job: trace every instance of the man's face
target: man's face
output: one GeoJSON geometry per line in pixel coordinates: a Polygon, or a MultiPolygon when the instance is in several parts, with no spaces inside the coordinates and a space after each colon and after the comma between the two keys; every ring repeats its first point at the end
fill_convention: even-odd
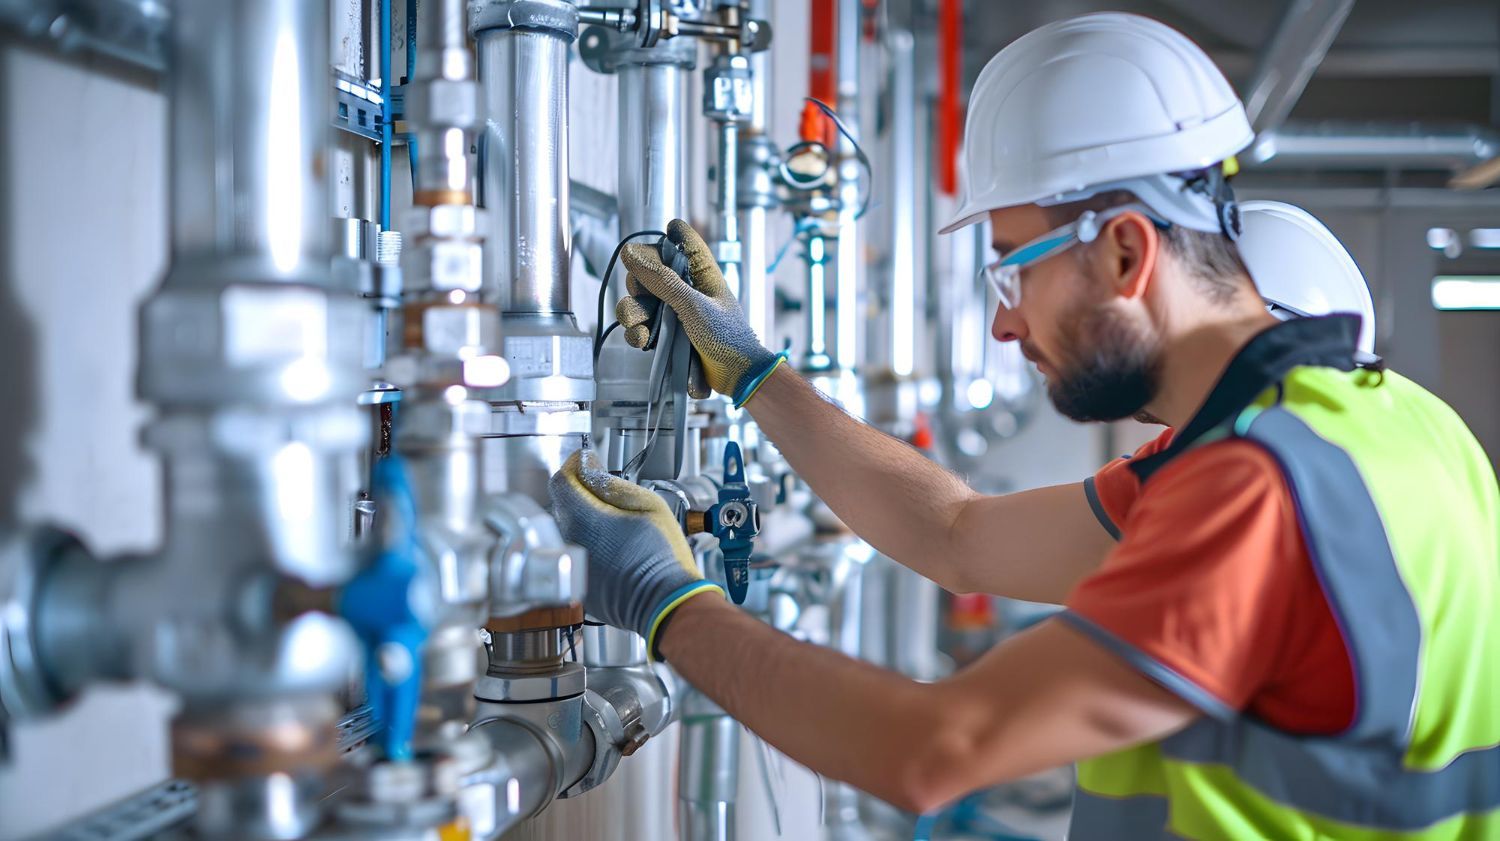
{"type": "MultiPolygon", "coordinates": [[[[1123,296],[1115,271],[1122,262],[1119,246],[1109,232],[1119,220],[1112,220],[1094,243],[1079,245],[1022,270],[1020,304],[1014,309],[999,306],[991,331],[998,341],[1018,341],[1024,356],[1036,363],[1046,379],[1049,398],[1060,413],[1077,421],[1113,421],[1138,415],[1157,393],[1160,369],[1160,339],[1141,301],[1123,296]]],[[[1002,255],[1060,225],[1035,205],[994,211],[990,213],[995,251],[1002,255]]]]}

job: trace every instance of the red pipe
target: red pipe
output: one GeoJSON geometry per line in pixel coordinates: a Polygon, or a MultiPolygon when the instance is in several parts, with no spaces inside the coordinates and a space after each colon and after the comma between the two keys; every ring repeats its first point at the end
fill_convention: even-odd
{"type": "MultiPolygon", "coordinates": [[[[812,0],[810,28],[810,96],[832,107],[837,107],[838,97],[836,72],[837,0],[812,0]]],[[[831,148],[835,143],[834,125],[823,113],[809,103],[804,108],[799,132],[803,141],[822,143],[831,148]]]]}
{"type": "Polygon", "coordinates": [[[939,0],[939,41],[940,83],[937,114],[938,121],[937,166],[939,190],[951,196],[957,192],[958,155],[962,139],[963,110],[960,101],[962,54],[962,0],[939,0]]]}

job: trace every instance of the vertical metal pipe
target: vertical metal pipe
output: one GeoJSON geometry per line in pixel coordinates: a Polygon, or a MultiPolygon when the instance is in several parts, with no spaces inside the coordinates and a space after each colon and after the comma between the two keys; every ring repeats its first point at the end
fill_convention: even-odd
{"type": "Polygon", "coordinates": [[[328,123],[328,12],[327,5],[290,0],[247,1],[201,0],[174,9],[174,52],[170,86],[170,130],[174,160],[171,169],[171,235],[174,259],[243,256],[267,257],[267,279],[291,279],[315,260],[326,273],[328,238],[326,187],[322,169],[328,123]]]}
{"type": "Polygon", "coordinates": [[[897,377],[912,376],[916,361],[916,326],[918,314],[916,287],[916,220],[917,200],[916,116],[917,96],[915,82],[915,43],[911,32],[896,30],[889,35],[893,76],[891,135],[890,150],[892,164],[891,211],[892,230],[890,276],[890,367],[897,377]]]}
{"type": "Polygon", "coordinates": [[[735,807],[737,799],[740,740],[740,724],[695,690],[689,690],[684,699],[678,787],[680,836],[687,841],[732,841],[735,837],[735,807]]]}
{"type": "Polygon", "coordinates": [[[488,29],[478,32],[479,70],[487,119],[483,151],[482,204],[489,209],[491,222],[485,253],[486,291],[505,313],[562,314],[570,312],[569,263],[571,256],[571,228],[568,216],[568,59],[571,39],[554,30],[488,29]]]}
{"type": "MultiPolygon", "coordinates": [[[[750,326],[762,343],[769,346],[773,339],[772,279],[769,275],[769,226],[768,207],[775,198],[767,188],[766,195],[752,195],[749,203],[743,197],[739,202],[742,214],[742,301],[750,326]]],[[[741,140],[753,142],[769,134],[769,81],[771,69],[769,52],[764,50],[750,55],[751,108],[746,130],[741,140]]],[[[745,11],[752,20],[769,20],[771,0],[749,0],[745,11]]],[[[740,190],[756,193],[759,182],[752,180],[751,184],[740,184],[740,190]]],[[[756,165],[753,161],[740,161],[742,167],[756,165]]],[[[765,173],[766,187],[770,189],[769,175],[765,173]]]]}
{"type": "Polygon", "coordinates": [[[474,77],[473,58],[467,46],[465,3],[461,0],[427,0],[418,6],[418,45],[414,79],[429,83],[421,100],[409,99],[407,107],[417,142],[418,161],[414,181],[414,204],[467,204],[472,203],[467,131],[477,123],[472,87],[474,77]],[[442,96],[444,83],[450,84],[453,95],[442,96]]]}
{"type": "Polygon", "coordinates": [[[718,125],[718,152],[716,200],[718,239],[721,243],[736,244],[733,248],[723,249],[719,255],[721,268],[730,290],[738,297],[741,293],[738,205],[738,189],[737,185],[739,161],[739,126],[737,122],[725,121],[718,125]]]}
{"type": "Polygon", "coordinates": [[[618,69],[618,205],[622,235],[645,229],[664,230],[670,219],[683,217],[686,212],[685,142],[685,72],[680,66],[666,64],[656,65],[626,64],[618,69]]]}
{"type": "MultiPolygon", "coordinates": [[[[860,196],[860,169],[851,140],[840,133],[837,146],[839,154],[838,175],[841,208],[836,263],[836,313],[835,358],[840,369],[851,370],[857,365],[857,349],[859,254],[857,215],[860,196]]],[[[838,0],[836,65],[837,69],[838,111],[849,131],[857,136],[859,129],[858,101],[861,0],[838,0]]]]}
{"type": "Polygon", "coordinates": [[[826,333],[827,318],[826,309],[827,293],[826,276],[827,260],[826,241],[821,234],[814,233],[807,242],[808,284],[808,297],[806,302],[807,318],[807,351],[804,361],[804,369],[811,371],[826,370],[830,363],[826,333]]]}

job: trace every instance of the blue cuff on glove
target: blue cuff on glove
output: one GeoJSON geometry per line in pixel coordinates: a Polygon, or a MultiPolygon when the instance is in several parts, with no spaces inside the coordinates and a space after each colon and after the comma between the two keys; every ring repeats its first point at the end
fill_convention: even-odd
{"type": "Polygon", "coordinates": [[[767,366],[758,374],[743,383],[732,397],[736,409],[741,408],[751,399],[759,388],[771,375],[777,368],[788,361],[788,354],[785,350],[774,355],[767,366]]]}
{"type": "Polygon", "coordinates": [[[658,648],[659,632],[670,613],[690,598],[706,591],[713,591],[724,597],[724,590],[719,585],[707,580],[699,580],[683,586],[672,593],[656,608],[651,617],[646,637],[648,657],[653,661],[662,661],[658,648]]]}

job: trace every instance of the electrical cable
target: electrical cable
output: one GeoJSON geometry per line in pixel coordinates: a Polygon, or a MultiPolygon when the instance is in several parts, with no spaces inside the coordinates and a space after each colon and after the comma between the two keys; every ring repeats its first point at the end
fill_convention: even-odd
{"type": "Polygon", "coordinates": [[[867,183],[864,197],[860,201],[860,206],[854,217],[855,221],[862,218],[868,210],[873,192],[873,167],[869,159],[857,140],[833,108],[820,100],[809,96],[804,99],[821,110],[826,116],[832,120],[838,130],[851,144],[857,160],[865,169],[867,183]]]}
{"type": "Polygon", "coordinates": [[[632,240],[644,236],[653,235],[665,238],[666,233],[659,230],[642,230],[628,235],[618,243],[611,256],[601,280],[598,299],[593,356],[596,369],[606,333],[604,329],[604,313],[605,303],[613,272],[624,246],[632,240]]]}

